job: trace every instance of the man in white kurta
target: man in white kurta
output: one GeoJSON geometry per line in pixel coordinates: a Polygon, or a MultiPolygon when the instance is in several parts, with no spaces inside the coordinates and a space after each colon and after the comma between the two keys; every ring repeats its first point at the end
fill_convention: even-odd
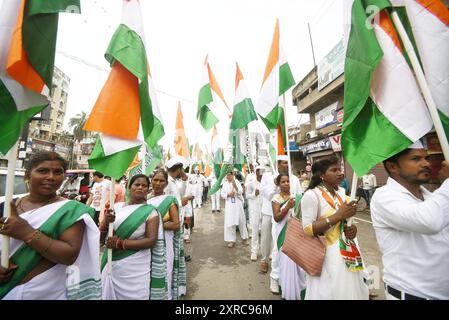
{"type": "MultiPolygon", "coordinates": [[[[262,262],[261,269],[266,266],[263,263],[268,261],[269,250],[271,250],[271,257],[270,290],[274,293],[279,293],[279,286],[278,282],[279,278],[279,269],[276,256],[278,251],[277,246],[271,239],[277,239],[273,216],[271,201],[274,195],[279,192],[279,190],[274,181],[277,175],[278,174],[273,174],[267,173],[263,175],[261,183],[261,191],[263,199],[262,210],[263,217],[261,235],[262,239],[261,243],[262,249],[262,262]],[[266,248],[268,243],[270,243],[270,249],[266,248]],[[266,239],[270,236],[270,240],[266,239]],[[270,219],[268,224],[268,218],[270,219]]],[[[277,155],[277,165],[280,173],[288,174],[288,157],[285,155],[277,155]]],[[[299,180],[295,175],[292,174],[290,184],[290,191],[293,195],[303,193],[299,180]]]]}
{"type": "Polygon", "coordinates": [[[243,206],[243,189],[239,182],[235,178],[232,172],[229,172],[226,177],[221,190],[221,195],[224,200],[225,198],[225,208],[224,231],[224,238],[225,242],[228,242],[228,247],[232,248],[235,244],[236,240],[236,226],[239,226],[239,231],[244,245],[249,244],[248,239],[248,234],[246,224],[246,219],[243,206]]]}
{"type": "Polygon", "coordinates": [[[246,197],[248,201],[248,206],[250,218],[251,232],[252,235],[251,240],[251,260],[256,262],[257,258],[259,249],[259,231],[261,226],[262,214],[261,212],[262,208],[262,197],[260,193],[260,184],[264,171],[264,167],[258,166],[256,170],[255,174],[249,174],[246,178],[245,185],[245,189],[246,197]]]}
{"type": "Polygon", "coordinates": [[[191,176],[190,181],[193,186],[193,190],[195,195],[195,197],[193,201],[194,208],[201,208],[202,204],[203,181],[203,176],[199,173],[199,168],[194,168],[195,174],[191,176]]]}
{"type": "MultiPolygon", "coordinates": [[[[220,192],[217,192],[211,195],[211,202],[212,212],[220,212],[220,192]]],[[[211,189],[215,184],[217,181],[217,179],[214,173],[210,173],[212,174],[209,176],[210,186],[211,189]]]]}
{"type": "Polygon", "coordinates": [[[384,280],[387,299],[395,300],[430,299],[449,300],[449,164],[444,161],[440,174],[443,184],[433,194],[421,186],[430,180],[430,164],[426,159],[427,153],[420,144],[415,144],[411,148],[385,161],[384,164],[390,176],[386,185],[376,190],[371,203],[371,215],[377,239],[382,255],[384,270],[384,280]]]}

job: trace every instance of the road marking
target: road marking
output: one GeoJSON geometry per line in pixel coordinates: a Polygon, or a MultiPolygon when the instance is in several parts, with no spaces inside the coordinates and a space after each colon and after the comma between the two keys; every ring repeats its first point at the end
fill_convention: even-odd
{"type": "Polygon", "coordinates": [[[359,220],[364,222],[372,224],[372,222],[370,221],[358,218],[354,218],[355,220],[359,220]]]}

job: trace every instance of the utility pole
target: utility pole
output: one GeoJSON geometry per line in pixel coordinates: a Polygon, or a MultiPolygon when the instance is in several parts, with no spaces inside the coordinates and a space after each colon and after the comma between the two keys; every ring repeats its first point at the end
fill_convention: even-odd
{"type": "Polygon", "coordinates": [[[316,66],[316,62],[315,57],[314,48],[312,38],[310,26],[310,23],[308,23],[308,28],[310,41],[311,45],[312,53],[314,68],[316,66]]]}

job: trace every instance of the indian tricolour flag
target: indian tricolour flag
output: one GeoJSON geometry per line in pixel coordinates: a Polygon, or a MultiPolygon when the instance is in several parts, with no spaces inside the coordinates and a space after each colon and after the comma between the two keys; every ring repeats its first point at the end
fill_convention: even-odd
{"type": "Polygon", "coordinates": [[[248,124],[257,119],[257,117],[249,93],[245,84],[243,75],[237,63],[236,65],[235,96],[233,114],[230,126],[230,140],[233,150],[233,157],[234,163],[240,171],[244,162],[245,163],[247,156],[247,152],[248,124]]]}
{"type": "Polygon", "coordinates": [[[204,64],[203,71],[202,82],[198,98],[198,105],[197,118],[200,123],[207,132],[217,124],[219,120],[213,110],[216,108],[216,104],[219,97],[227,107],[226,102],[208,61],[207,55],[204,64]]]}
{"type": "Polygon", "coordinates": [[[19,138],[22,128],[29,122],[32,117],[43,110],[49,103],[49,98],[53,75],[59,12],[67,11],[74,12],[80,12],[80,5],[79,0],[56,0],[50,1],[28,0],[5,0],[0,2],[0,153],[5,154],[19,138]]]}
{"type": "Polygon", "coordinates": [[[351,13],[351,28],[349,34],[345,65],[344,119],[342,131],[342,146],[344,155],[355,171],[360,176],[364,175],[375,165],[408,147],[432,129],[432,122],[423,99],[392,22],[386,9],[391,8],[391,2],[384,0],[353,0],[347,8],[351,13]],[[370,25],[367,6],[376,7],[380,10],[370,25]]]}
{"type": "MultiPolygon", "coordinates": [[[[418,51],[418,54],[433,98],[439,110],[440,116],[447,136],[449,137],[449,9],[439,0],[395,0],[391,2],[395,5],[405,6],[407,15],[418,51]]],[[[404,25],[407,25],[407,21],[403,21],[404,25]]]]}
{"type": "Polygon", "coordinates": [[[109,76],[83,129],[101,133],[94,149],[89,159],[90,166],[95,169],[115,178],[120,178],[126,171],[142,144],[146,142],[151,148],[156,146],[158,140],[163,134],[163,127],[158,117],[155,91],[151,81],[144,41],[144,32],[139,1],[135,0],[123,0],[122,22],[113,36],[105,55],[112,68],[109,76]]]}
{"type": "Polygon", "coordinates": [[[285,133],[286,133],[284,117],[284,109],[285,107],[280,99],[283,94],[292,87],[295,83],[292,73],[281,45],[279,26],[279,20],[276,24],[269,56],[265,71],[265,73],[259,100],[256,106],[256,110],[269,130],[273,131],[277,130],[282,135],[284,146],[287,140],[285,133]]]}
{"type": "Polygon", "coordinates": [[[181,108],[181,104],[182,103],[178,102],[178,106],[176,119],[175,130],[176,130],[175,135],[175,150],[176,154],[185,158],[189,158],[189,154],[190,154],[189,150],[188,141],[186,135],[185,128],[184,130],[183,116],[181,108]]]}

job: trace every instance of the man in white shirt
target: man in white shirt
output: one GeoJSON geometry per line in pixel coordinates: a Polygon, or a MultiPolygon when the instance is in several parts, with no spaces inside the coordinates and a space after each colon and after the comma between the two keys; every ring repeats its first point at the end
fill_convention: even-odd
{"type": "Polygon", "coordinates": [[[363,176],[362,177],[362,188],[365,195],[368,206],[369,208],[370,202],[372,197],[376,187],[377,187],[377,181],[375,175],[371,173],[370,173],[363,176]]]}
{"type": "Polygon", "coordinates": [[[385,290],[387,299],[413,300],[418,299],[449,299],[449,163],[443,162],[439,176],[443,182],[440,188],[432,194],[422,186],[430,180],[431,176],[430,164],[427,160],[427,153],[421,143],[416,143],[411,147],[384,161],[385,168],[389,174],[387,184],[376,191],[372,199],[371,212],[374,227],[378,243],[383,256],[385,290]]]}
{"type": "MultiPolygon", "coordinates": [[[[279,276],[279,270],[276,257],[278,251],[277,246],[273,243],[272,239],[275,238],[274,222],[271,202],[274,195],[279,192],[278,188],[275,184],[275,178],[279,174],[265,173],[262,178],[260,188],[263,200],[262,205],[262,218],[261,241],[261,272],[266,273],[268,270],[268,260],[271,251],[271,259],[270,288],[271,292],[277,294],[279,293],[279,286],[278,282],[279,276]]],[[[277,155],[277,164],[279,173],[288,174],[288,155],[277,155]]],[[[290,183],[291,192],[292,194],[303,193],[299,180],[295,175],[292,175],[290,183]]]]}
{"type": "Polygon", "coordinates": [[[250,218],[251,231],[252,235],[251,244],[251,261],[257,261],[257,259],[259,248],[259,228],[260,230],[262,215],[261,217],[262,202],[262,198],[260,192],[260,184],[264,171],[264,167],[258,166],[256,170],[255,174],[249,174],[246,178],[245,185],[245,189],[246,197],[248,201],[248,206],[250,218]]]}
{"type": "MultiPolygon", "coordinates": [[[[168,183],[165,189],[165,194],[174,196],[177,199],[179,206],[182,206],[182,199],[177,181],[182,175],[184,171],[183,170],[184,165],[186,161],[183,157],[177,156],[172,158],[167,161],[166,166],[168,174],[168,183]]],[[[180,210],[179,214],[181,223],[183,221],[182,210],[180,210]]]]}
{"type": "Polygon", "coordinates": [[[79,193],[81,182],[84,178],[83,176],[78,176],[78,174],[74,173],[73,174],[69,174],[68,178],[66,180],[63,184],[58,191],[58,194],[67,196],[70,199],[75,199],[79,194],[79,193]]]}
{"type": "Polygon", "coordinates": [[[103,220],[103,211],[107,203],[109,203],[109,199],[111,187],[111,182],[103,177],[105,176],[100,172],[97,171],[93,173],[93,179],[94,183],[90,191],[90,196],[86,204],[91,207],[95,209],[95,215],[94,220],[97,225],[103,220]]]}

